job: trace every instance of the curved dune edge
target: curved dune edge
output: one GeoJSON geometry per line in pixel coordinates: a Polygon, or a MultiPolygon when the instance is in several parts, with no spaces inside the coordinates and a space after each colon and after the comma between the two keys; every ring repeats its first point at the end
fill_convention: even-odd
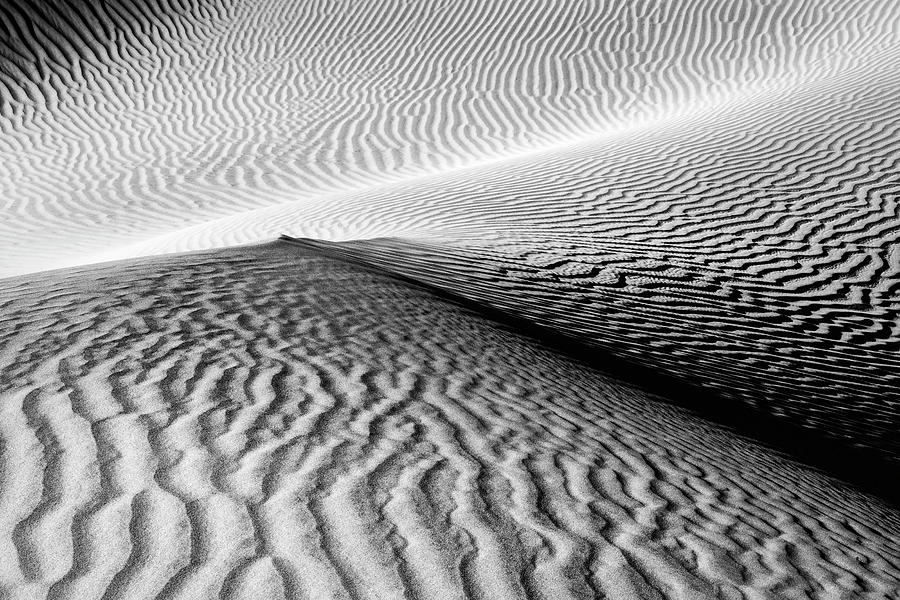
{"type": "MultiPolygon", "coordinates": [[[[865,311],[846,311],[844,293],[816,297],[792,292],[789,285],[764,286],[760,280],[741,279],[696,260],[658,249],[595,243],[574,236],[567,240],[531,238],[484,242],[451,240],[441,244],[430,240],[380,239],[344,242],[284,238],[291,243],[410,279],[495,312],[501,319],[512,318],[553,337],[562,336],[578,355],[624,359],[646,374],[673,378],[712,396],[701,403],[740,403],[753,411],[814,434],[808,441],[823,448],[836,442],[859,453],[842,458],[839,451],[827,453],[842,464],[831,465],[838,471],[855,472],[881,489],[879,468],[895,469],[900,457],[898,394],[900,387],[900,359],[895,349],[900,337],[882,335],[892,324],[893,311],[882,313],[887,326],[866,324],[865,311]],[[853,465],[854,460],[875,461],[870,471],[866,465],[853,465]],[[858,320],[840,319],[848,313],[858,320]]],[[[686,389],[685,403],[698,404],[686,389]]]]}
{"type": "Polygon", "coordinates": [[[465,309],[395,280],[285,243],[165,257],[9,279],[0,286],[0,411],[0,474],[0,590],[15,597],[196,598],[554,597],[729,598],[837,597],[884,598],[900,592],[900,514],[894,509],[588,367],[568,361],[465,309]]]}
{"type": "Polygon", "coordinates": [[[0,6],[0,172],[0,275],[241,243],[285,235],[343,241],[383,237],[410,239],[405,248],[353,243],[371,264],[388,261],[390,268],[561,331],[850,444],[900,458],[900,251],[900,96],[900,4],[887,0],[734,4],[726,1],[632,2],[360,2],[339,9],[329,2],[61,1],[0,6]]]}

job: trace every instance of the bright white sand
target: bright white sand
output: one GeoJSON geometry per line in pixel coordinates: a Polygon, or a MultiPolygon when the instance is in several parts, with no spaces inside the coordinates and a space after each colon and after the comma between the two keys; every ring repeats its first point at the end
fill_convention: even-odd
{"type": "Polygon", "coordinates": [[[634,233],[689,250],[727,247],[692,239],[692,222],[736,238],[749,235],[742,221],[754,223],[753,236],[811,242],[799,221],[834,218],[864,228],[878,210],[895,217],[896,201],[880,200],[896,183],[885,176],[897,161],[897,61],[900,56],[900,6],[891,0],[749,3],[725,1],[629,2],[292,2],[268,0],[255,2],[187,3],[182,7],[123,2],[90,10],[7,8],[12,35],[4,37],[0,86],[0,274],[14,274],[123,257],[249,242],[285,234],[338,240],[381,235],[457,236],[462,228],[478,236],[552,226],[575,230],[635,227],[634,233]],[[798,206],[812,189],[826,194],[818,207],[798,206]]]}

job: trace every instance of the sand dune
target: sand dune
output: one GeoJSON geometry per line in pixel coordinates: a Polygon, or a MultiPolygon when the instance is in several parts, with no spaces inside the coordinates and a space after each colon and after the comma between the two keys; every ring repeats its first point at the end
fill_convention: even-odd
{"type": "Polygon", "coordinates": [[[900,517],[895,506],[769,447],[751,424],[735,430],[675,404],[674,381],[738,414],[739,405],[807,429],[840,452],[863,449],[880,479],[897,478],[900,422],[900,4],[891,0],[730,1],[294,0],[16,0],[0,10],[0,598],[741,598],[900,598],[900,517]],[[629,360],[651,376],[627,379],[629,360]],[[552,343],[588,349],[580,360],[552,343]],[[283,237],[278,243],[221,249],[283,237]]]}
{"type": "Polygon", "coordinates": [[[12,598],[401,598],[713,598],[889,598],[900,592],[900,517],[896,510],[613,378],[547,351],[540,345],[425,291],[286,243],[158,258],[7,279],[0,294],[2,487],[0,491],[0,590],[12,598]]]}
{"type": "MultiPolygon", "coordinates": [[[[393,185],[345,200],[346,215],[372,205],[419,232],[390,242],[353,241],[331,249],[562,331],[604,349],[854,445],[874,449],[896,461],[900,456],[900,293],[900,209],[897,164],[900,154],[898,78],[889,62],[874,61],[865,68],[779,94],[763,94],[708,113],[597,142],[584,143],[497,165],[476,168],[408,185],[393,185]]],[[[261,210],[258,218],[287,233],[300,217],[292,207],[261,210]]],[[[190,244],[198,229],[161,240],[154,250],[190,244]]],[[[243,225],[237,220],[216,223],[218,231],[235,231],[243,225]]]]}
{"type": "MultiPolygon", "coordinates": [[[[888,72],[897,59],[898,7],[893,1],[752,3],[714,2],[357,2],[353,3],[268,1],[22,2],[4,6],[0,34],[0,156],[6,169],[0,180],[1,273],[14,274],[126,256],[252,241],[281,234],[339,239],[429,231],[439,234],[469,212],[450,195],[416,220],[396,218],[419,207],[408,200],[360,206],[344,196],[367,196],[374,186],[411,183],[460,170],[453,183],[467,181],[466,169],[489,163],[495,173],[507,161],[593,140],[605,148],[608,139],[731,107],[755,125],[772,117],[758,113],[759,102],[814,85],[829,91],[833,80],[880,65],[888,72]],[[290,207],[289,230],[259,208],[290,207]]],[[[780,155],[795,152],[800,162],[816,157],[803,144],[835,144],[795,130],[770,131],[759,141],[753,128],[736,141],[712,146],[712,153],[774,144],[771,169],[787,168],[780,155]]],[[[871,109],[857,104],[858,89],[839,86],[840,112],[874,136],[890,136],[893,126],[878,119],[866,126],[871,109]]],[[[594,188],[629,187],[606,178],[588,183],[594,188]]],[[[824,177],[842,177],[841,165],[824,165],[824,177]]],[[[778,118],[789,120],[808,108],[786,108],[778,118]]],[[[510,198],[494,191],[486,198],[501,206],[510,198]]],[[[868,135],[858,131],[859,154],[865,156],[868,135]]],[[[687,128],[685,144],[696,142],[697,131],[687,128]]],[[[686,152],[687,163],[709,159],[686,152]]],[[[647,167],[648,178],[670,175],[647,167]]],[[[553,197],[540,177],[535,188],[553,197]]]]}
{"type": "Polygon", "coordinates": [[[783,3],[735,9],[732,3],[605,4],[453,3],[360,3],[338,9],[327,4],[262,2],[213,5],[56,5],[57,15],[24,5],[8,10],[0,154],[12,173],[4,182],[0,274],[240,243],[286,235],[334,240],[402,236],[408,251],[387,253],[393,268],[600,344],[617,353],[849,442],[899,457],[900,347],[900,206],[898,202],[900,21],[896,2],[783,3]]]}

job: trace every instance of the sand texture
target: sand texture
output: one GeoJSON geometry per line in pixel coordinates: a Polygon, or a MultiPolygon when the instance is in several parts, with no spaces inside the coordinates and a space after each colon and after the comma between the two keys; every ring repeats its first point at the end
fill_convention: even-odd
{"type": "Polygon", "coordinates": [[[264,246],[175,256],[5,280],[0,296],[2,489],[0,504],[0,588],[9,598],[893,598],[900,590],[900,514],[892,508],[584,365],[561,359],[532,341],[416,287],[281,242],[264,246]]]}
{"type": "Polygon", "coordinates": [[[16,0],[0,7],[0,274],[17,274],[111,259],[250,242],[284,234],[338,240],[377,236],[456,235],[463,229],[482,236],[532,229],[596,234],[675,247],[681,252],[738,254],[772,248],[796,255],[858,252],[896,242],[900,23],[900,4],[892,0],[741,1],[707,0],[586,2],[479,0],[425,1],[135,0],[16,0]]]}
{"type": "Polygon", "coordinates": [[[0,162],[0,276],[107,260],[250,242],[285,235],[334,241],[387,237],[398,239],[390,250],[352,243],[351,254],[543,324],[720,395],[894,461],[900,460],[900,121],[900,6],[897,2],[483,2],[212,2],[83,3],[72,0],[43,7],[23,1],[7,7],[0,63],[0,162]]]}
{"type": "Polygon", "coordinates": [[[740,402],[753,409],[890,462],[892,470],[900,467],[900,281],[900,251],[887,261],[881,248],[839,247],[805,261],[770,248],[747,250],[745,255],[688,254],[671,247],[631,245],[622,240],[588,240],[587,235],[483,242],[479,241],[440,243],[395,238],[335,243],[301,239],[299,243],[414,279],[544,327],[597,350],[597,356],[612,355],[701,388],[724,402],[740,402]]]}
{"type": "Polygon", "coordinates": [[[900,1],[873,0],[0,0],[0,599],[555,599],[900,600],[900,112],[900,1]]]}

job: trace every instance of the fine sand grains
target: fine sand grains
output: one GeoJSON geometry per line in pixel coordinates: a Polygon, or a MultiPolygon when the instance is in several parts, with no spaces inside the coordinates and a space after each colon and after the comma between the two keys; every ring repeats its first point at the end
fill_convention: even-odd
{"type": "Polygon", "coordinates": [[[3,280],[0,290],[0,589],[9,598],[641,598],[896,598],[900,592],[900,517],[896,510],[591,369],[556,356],[530,341],[415,287],[284,243],[159,258],[3,280]]]}

